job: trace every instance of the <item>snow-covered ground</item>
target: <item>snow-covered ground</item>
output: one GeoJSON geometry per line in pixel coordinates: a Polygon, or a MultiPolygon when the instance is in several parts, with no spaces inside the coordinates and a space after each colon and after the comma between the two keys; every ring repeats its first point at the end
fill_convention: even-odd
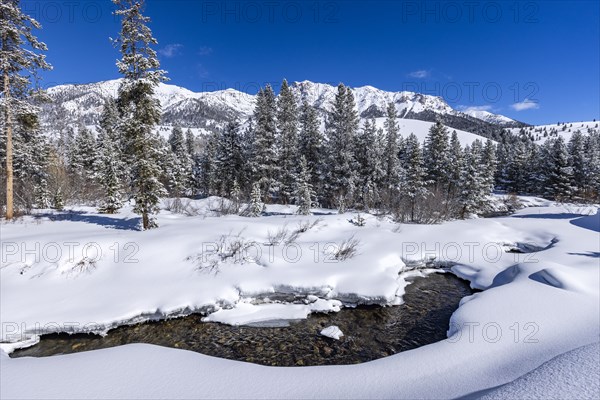
{"type": "MultiPolygon", "coordinates": [[[[525,132],[532,134],[536,142],[542,143],[552,138],[560,136],[564,138],[564,140],[568,142],[576,131],[579,131],[586,136],[591,131],[600,132],[600,123],[595,120],[593,121],[571,122],[566,123],[552,124],[532,126],[525,128],[525,132]]],[[[515,134],[520,132],[521,128],[511,128],[508,130],[515,134]]]]}
{"type": "Polygon", "coordinates": [[[510,217],[456,221],[435,225],[401,225],[367,214],[364,228],[350,224],[353,214],[338,215],[325,209],[312,217],[293,216],[294,207],[273,206],[265,217],[213,216],[209,209],[216,199],[194,202],[195,217],[161,211],[158,230],[137,232],[138,219],[128,207],[116,216],[100,215],[88,207],[57,214],[41,214],[1,225],[2,255],[0,291],[0,311],[3,342],[33,341],[40,331],[104,331],[116,325],[200,311],[209,312],[208,319],[237,324],[275,319],[302,318],[314,311],[335,311],[347,303],[401,304],[406,282],[403,268],[427,259],[454,264],[452,271],[484,291],[465,298],[451,319],[447,340],[365,364],[348,366],[288,368],[265,367],[148,345],[132,345],[84,353],[38,359],[31,358],[11,359],[4,353],[20,343],[1,345],[1,398],[165,398],[455,398],[509,383],[562,354],[600,340],[600,215],[596,208],[559,205],[533,198],[526,201],[531,206],[510,217]],[[305,304],[285,304],[268,300],[273,293],[305,294],[305,304]],[[338,252],[342,243],[356,241],[356,254],[344,260],[338,252]],[[511,247],[540,250],[529,254],[506,253],[511,247]]]}

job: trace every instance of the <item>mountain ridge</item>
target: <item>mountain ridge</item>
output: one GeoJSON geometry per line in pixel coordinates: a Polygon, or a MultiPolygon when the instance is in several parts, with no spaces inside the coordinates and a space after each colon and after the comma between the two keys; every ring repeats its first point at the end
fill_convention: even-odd
{"type": "MultiPolygon", "coordinates": [[[[464,130],[486,137],[493,137],[500,129],[526,126],[526,124],[501,115],[488,113],[482,118],[454,109],[441,97],[406,91],[390,92],[367,85],[351,89],[354,95],[358,112],[361,119],[384,117],[388,103],[393,102],[400,118],[421,120],[431,122],[438,120],[452,128],[464,130]]],[[[163,111],[163,123],[212,131],[221,127],[231,119],[246,121],[253,113],[256,96],[245,93],[231,88],[213,91],[195,92],[180,86],[160,83],[155,92],[155,98],[160,101],[163,111]]],[[[51,130],[62,129],[61,125],[82,123],[86,125],[97,125],[106,98],[116,98],[121,78],[93,83],[58,85],[50,88],[46,91],[53,102],[43,106],[42,120],[47,128],[51,130]]],[[[293,82],[289,85],[299,101],[306,99],[309,104],[318,110],[323,118],[331,112],[331,106],[338,88],[332,85],[304,80],[300,82],[293,82]]]]}

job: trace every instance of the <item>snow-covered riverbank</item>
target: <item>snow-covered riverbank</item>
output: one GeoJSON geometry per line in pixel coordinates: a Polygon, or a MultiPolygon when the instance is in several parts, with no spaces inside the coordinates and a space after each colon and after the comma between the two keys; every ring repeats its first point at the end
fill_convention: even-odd
{"type": "Polygon", "coordinates": [[[399,272],[415,261],[432,259],[454,265],[451,270],[484,291],[464,299],[451,321],[448,340],[372,362],[354,366],[291,368],[269,368],[147,345],[130,345],[107,350],[41,359],[11,359],[2,354],[2,397],[197,397],[274,398],[457,397],[512,381],[556,356],[599,340],[600,217],[593,208],[548,205],[525,209],[510,217],[456,221],[438,225],[399,225],[368,215],[362,228],[349,222],[355,214],[302,217],[285,214],[292,210],[276,206],[269,210],[275,215],[260,218],[185,216],[164,212],[159,216],[160,229],[144,232],[135,231],[136,216],[127,210],[116,216],[99,215],[87,209],[2,225],[1,317],[3,342],[26,340],[37,331],[104,331],[119,324],[199,311],[212,313],[208,318],[237,324],[283,318],[301,318],[313,311],[335,311],[344,303],[400,304],[406,282],[399,272]],[[302,295],[305,305],[273,304],[273,299],[292,294],[302,295]],[[342,261],[339,244],[356,240],[355,255],[342,261]],[[524,254],[504,252],[523,243],[541,251],[524,254]]]}

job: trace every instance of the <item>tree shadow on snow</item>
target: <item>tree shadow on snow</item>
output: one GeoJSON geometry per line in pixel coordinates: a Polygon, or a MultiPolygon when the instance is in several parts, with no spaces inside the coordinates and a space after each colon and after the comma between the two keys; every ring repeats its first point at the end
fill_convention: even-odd
{"type": "Polygon", "coordinates": [[[595,232],[600,232],[600,214],[598,211],[595,215],[585,216],[573,220],[569,222],[574,225],[582,228],[591,230],[595,232]]]}
{"type": "Polygon", "coordinates": [[[535,219],[570,219],[577,218],[582,216],[582,214],[568,213],[555,213],[557,214],[549,213],[545,213],[541,214],[535,214],[517,215],[513,215],[512,218],[535,219]]]}
{"type": "Polygon", "coordinates": [[[582,256],[594,258],[600,258],[600,252],[588,252],[590,251],[583,253],[576,253],[570,252],[566,254],[573,255],[582,256]]]}
{"type": "Polygon", "coordinates": [[[139,230],[141,219],[140,217],[128,218],[127,219],[93,214],[89,214],[83,211],[67,211],[54,214],[55,213],[48,213],[36,214],[34,218],[43,218],[45,217],[53,221],[62,221],[81,222],[98,225],[109,229],[130,230],[139,230]]]}

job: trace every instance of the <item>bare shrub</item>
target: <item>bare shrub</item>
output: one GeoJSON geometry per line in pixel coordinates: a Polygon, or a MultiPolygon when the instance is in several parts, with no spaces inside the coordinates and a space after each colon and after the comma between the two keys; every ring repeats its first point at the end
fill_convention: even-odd
{"type": "Polygon", "coordinates": [[[276,230],[274,233],[269,230],[267,234],[268,238],[267,239],[266,245],[271,246],[276,246],[284,242],[288,236],[289,232],[288,227],[287,229],[287,224],[286,224],[276,230]]]}
{"type": "Polygon", "coordinates": [[[221,264],[225,262],[231,262],[234,264],[243,264],[251,262],[257,263],[257,260],[251,258],[248,254],[248,250],[252,247],[257,246],[256,242],[247,240],[241,236],[243,230],[236,235],[221,235],[214,247],[193,256],[186,257],[186,261],[190,261],[197,265],[196,269],[201,272],[214,275],[218,274],[221,264]]]}
{"type": "Polygon", "coordinates": [[[339,244],[332,254],[335,259],[339,261],[344,261],[352,258],[357,254],[358,248],[360,244],[360,241],[354,237],[354,235],[347,239],[346,239],[339,244]]]}
{"type": "Polygon", "coordinates": [[[209,210],[218,216],[222,216],[229,215],[238,214],[240,210],[240,207],[238,203],[224,198],[217,199],[211,199],[209,202],[209,210]]]}
{"type": "Polygon", "coordinates": [[[196,216],[200,214],[200,210],[190,199],[184,198],[175,198],[173,199],[166,199],[164,202],[164,209],[171,212],[188,216],[196,216]]]}

